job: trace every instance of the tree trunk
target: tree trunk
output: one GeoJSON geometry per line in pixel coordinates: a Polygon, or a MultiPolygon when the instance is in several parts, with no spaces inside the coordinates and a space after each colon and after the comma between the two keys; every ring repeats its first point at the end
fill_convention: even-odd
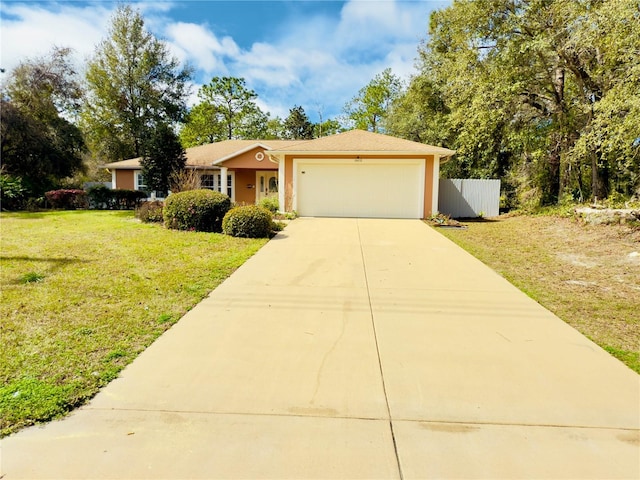
{"type": "Polygon", "coordinates": [[[601,158],[599,154],[595,153],[592,156],[592,194],[594,201],[608,198],[609,194],[609,172],[608,165],[601,158]]]}

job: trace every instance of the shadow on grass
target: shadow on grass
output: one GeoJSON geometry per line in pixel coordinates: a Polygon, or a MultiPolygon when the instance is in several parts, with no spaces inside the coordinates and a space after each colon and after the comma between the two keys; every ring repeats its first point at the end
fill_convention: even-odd
{"type": "Polygon", "coordinates": [[[497,218],[492,218],[477,217],[473,218],[458,218],[454,219],[462,223],[496,223],[501,221],[501,220],[497,218]]]}
{"type": "Polygon", "coordinates": [[[108,213],[113,216],[120,217],[131,217],[135,210],[115,210],[89,209],[67,210],[56,210],[52,209],[50,210],[40,210],[31,212],[29,211],[1,211],[2,215],[8,217],[21,220],[40,219],[55,215],[82,215],[100,213],[108,213]]]}
{"type": "MultiPolygon", "coordinates": [[[[8,256],[0,255],[0,262],[40,262],[48,265],[47,266],[48,274],[51,274],[63,268],[68,265],[80,263],[90,263],[90,261],[76,258],[44,258],[24,256],[8,256]]],[[[33,280],[24,280],[30,275],[36,274],[36,272],[28,272],[10,283],[17,285],[31,282],[33,280]]],[[[40,279],[44,278],[44,275],[40,278],[40,279]]]]}

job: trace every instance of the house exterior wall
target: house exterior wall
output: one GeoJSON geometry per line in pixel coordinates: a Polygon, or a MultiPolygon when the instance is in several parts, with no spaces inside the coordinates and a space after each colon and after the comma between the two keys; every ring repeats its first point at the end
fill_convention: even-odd
{"type": "Polygon", "coordinates": [[[434,157],[435,156],[431,155],[426,157],[425,176],[425,184],[423,218],[427,218],[431,216],[434,211],[433,198],[434,172],[434,157]]]}
{"type": "Polygon", "coordinates": [[[293,169],[293,156],[285,155],[285,165],[284,172],[285,170],[284,181],[284,189],[285,211],[289,212],[293,211],[293,169]]]}
{"type": "Polygon", "coordinates": [[[115,183],[113,188],[122,189],[134,190],[135,186],[134,175],[135,177],[135,170],[115,170],[115,183]]]}
{"type": "Polygon", "coordinates": [[[257,147],[224,162],[219,166],[224,166],[231,170],[236,169],[274,170],[278,170],[278,165],[270,160],[263,148],[257,147]],[[256,155],[258,152],[262,153],[262,160],[260,161],[256,159],[256,155]]]}

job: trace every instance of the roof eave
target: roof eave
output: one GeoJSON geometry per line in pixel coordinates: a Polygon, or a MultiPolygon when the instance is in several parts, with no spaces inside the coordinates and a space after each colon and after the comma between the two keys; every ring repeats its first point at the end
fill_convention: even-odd
{"type": "Polygon", "coordinates": [[[441,159],[453,156],[456,152],[452,150],[447,150],[444,152],[424,150],[420,151],[410,151],[406,150],[392,151],[385,150],[381,151],[355,150],[340,151],[326,150],[309,151],[299,150],[272,150],[268,152],[269,156],[272,156],[280,158],[285,155],[369,155],[383,156],[386,155],[394,156],[403,155],[419,156],[430,155],[438,155],[441,159]]]}

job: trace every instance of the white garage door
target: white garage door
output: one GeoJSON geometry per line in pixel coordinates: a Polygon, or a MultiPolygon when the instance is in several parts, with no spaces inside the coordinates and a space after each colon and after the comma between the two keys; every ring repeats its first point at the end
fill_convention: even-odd
{"type": "Polygon", "coordinates": [[[391,218],[419,218],[423,217],[424,193],[424,160],[334,159],[310,160],[305,159],[294,161],[295,183],[295,207],[300,216],[391,218]]]}

